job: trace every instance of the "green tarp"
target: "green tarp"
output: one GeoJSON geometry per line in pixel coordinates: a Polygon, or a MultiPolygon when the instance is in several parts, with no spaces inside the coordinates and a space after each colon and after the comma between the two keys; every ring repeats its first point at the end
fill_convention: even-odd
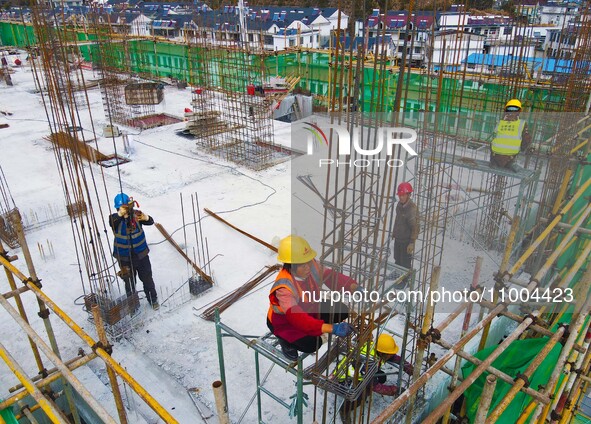
{"type": "Polygon", "coordinates": [[[8,409],[0,410],[0,416],[4,421],[7,424],[18,424],[18,422],[15,417],[12,411],[12,408],[6,408],[8,409]]]}
{"type": "MultiPolygon", "coordinates": [[[[512,377],[516,376],[519,372],[523,373],[538,353],[548,341],[548,338],[535,338],[537,339],[518,340],[514,342],[493,362],[492,366],[504,372],[512,377]]],[[[555,367],[562,346],[558,342],[530,378],[530,387],[537,389],[539,385],[545,385],[555,367]]],[[[466,412],[470,422],[473,422],[480,402],[480,398],[486,377],[489,373],[483,373],[465,393],[466,404],[467,408],[466,412]]],[[[520,391],[500,417],[497,423],[514,424],[521,413],[531,400],[531,397],[520,391]]],[[[490,411],[492,411],[503,397],[510,389],[510,385],[498,379],[492,401],[490,411]]],[[[486,359],[497,346],[492,346],[473,355],[481,360],[486,359]]],[[[476,365],[469,363],[461,367],[464,379],[475,369],[476,365]]]]}

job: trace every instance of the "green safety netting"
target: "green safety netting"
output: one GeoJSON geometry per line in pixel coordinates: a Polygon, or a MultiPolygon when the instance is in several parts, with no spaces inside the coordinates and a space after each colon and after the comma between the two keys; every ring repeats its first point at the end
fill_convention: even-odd
{"type": "Polygon", "coordinates": [[[578,412],[572,419],[571,424],[591,424],[591,417],[588,417],[580,412],[578,412]]]}
{"type": "MultiPolygon", "coordinates": [[[[349,62],[345,60],[342,75],[336,72],[344,63],[334,64],[334,57],[326,53],[312,52],[298,52],[267,56],[261,56],[223,49],[208,49],[205,53],[202,47],[181,45],[148,39],[144,40],[129,40],[125,46],[121,43],[109,43],[108,37],[103,36],[102,51],[98,50],[97,44],[87,43],[98,37],[79,32],[75,36],[81,44],[79,48],[84,60],[103,63],[126,72],[150,75],[156,78],[168,77],[187,81],[194,85],[208,84],[232,91],[243,89],[249,78],[253,84],[264,75],[301,76],[299,86],[315,95],[331,97],[333,88],[339,96],[353,96],[355,87],[349,87],[349,81],[358,81],[362,89],[358,100],[365,112],[390,112],[394,110],[397,90],[401,89],[401,106],[405,110],[453,113],[470,110],[494,112],[501,110],[507,98],[507,86],[483,78],[463,78],[461,73],[440,79],[426,73],[406,72],[403,81],[399,82],[398,70],[391,61],[386,61],[385,68],[378,66],[375,70],[369,63],[362,70],[360,81],[350,77],[349,62]],[[238,68],[233,65],[246,61],[251,70],[230,71],[238,68]],[[334,87],[331,82],[336,79],[338,83],[334,87]],[[437,91],[441,95],[437,101],[437,91]]],[[[566,87],[549,87],[531,86],[519,88],[512,94],[527,103],[529,110],[561,111],[566,87]]],[[[0,22],[0,42],[6,46],[24,47],[36,43],[33,27],[11,22],[0,22]]]]}
{"type": "Polygon", "coordinates": [[[0,416],[4,421],[7,424],[18,424],[18,421],[12,411],[12,408],[5,408],[7,409],[0,410],[0,416]]]}
{"type": "MultiPolygon", "coordinates": [[[[535,357],[547,342],[549,338],[538,338],[514,341],[491,365],[514,378],[520,372],[524,372],[535,357]]],[[[530,378],[530,387],[537,389],[539,385],[546,384],[554,368],[562,347],[558,342],[553,348],[542,363],[530,378]]],[[[480,398],[487,374],[486,371],[465,391],[466,411],[469,421],[473,422],[480,403],[480,398]]],[[[530,403],[531,397],[520,391],[500,417],[497,423],[514,424],[524,408],[530,403]]],[[[490,409],[492,411],[512,386],[497,378],[497,382],[490,409]]],[[[492,346],[475,354],[476,359],[485,360],[497,346],[492,346]]],[[[461,368],[464,379],[477,367],[473,363],[468,363],[461,368]]]]}

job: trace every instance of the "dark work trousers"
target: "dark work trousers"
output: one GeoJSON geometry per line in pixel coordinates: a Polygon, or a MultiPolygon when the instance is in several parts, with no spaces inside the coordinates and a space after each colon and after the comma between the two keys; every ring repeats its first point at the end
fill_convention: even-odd
{"type": "Polygon", "coordinates": [[[491,152],[490,163],[492,167],[500,168],[504,168],[514,170],[513,168],[517,155],[511,155],[513,156],[496,154],[491,152]]]}
{"type": "MultiPolygon", "coordinates": [[[[350,314],[346,305],[340,302],[336,302],[331,306],[331,302],[320,302],[320,311],[328,311],[320,313],[320,319],[329,324],[341,322],[347,319],[350,314]]],[[[321,336],[305,336],[291,343],[278,337],[280,340],[281,344],[285,344],[305,353],[312,353],[316,351],[321,347],[323,342],[321,336]]],[[[267,325],[271,332],[275,333],[272,324],[267,318],[267,325]]]]}
{"type": "Polygon", "coordinates": [[[157,294],[154,281],[152,275],[152,269],[148,255],[141,259],[132,258],[131,262],[120,261],[121,268],[126,267],[131,268],[130,274],[126,277],[122,277],[125,283],[126,294],[129,296],[136,291],[136,282],[138,277],[142,281],[145,295],[150,305],[151,305],[157,302],[157,294]]]}
{"type": "Polygon", "coordinates": [[[352,417],[354,414],[355,409],[364,403],[371,392],[374,384],[380,383],[382,384],[387,381],[387,376],[382,370],[378,370],[376,374],[371,381],[366,387],[359,395],[356,400],[345,400],[340,409],[339,412],[343,424],[348,424],[353,422],[352,419],[353,417],[356,421],[357,422],[360,416],[352,417]]]}
{"type": "Polygon", "coordinates": [[[407,254],[407,248],[410,243],[410,240],[402,240],[394,239],[394,255],[395,263],[406,268],[410,269],[412,264],[412,254],[407,254]]]}

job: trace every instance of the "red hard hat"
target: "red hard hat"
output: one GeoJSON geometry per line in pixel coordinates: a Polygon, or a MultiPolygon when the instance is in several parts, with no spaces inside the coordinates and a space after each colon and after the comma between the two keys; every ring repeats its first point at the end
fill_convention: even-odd
{"type": "Polygon", "coordinates": [[[413,192],[413,190],[411,184],[407,182],[403,182],[399,184],[397,191],[397,195],[409,194],[413,192]]]}

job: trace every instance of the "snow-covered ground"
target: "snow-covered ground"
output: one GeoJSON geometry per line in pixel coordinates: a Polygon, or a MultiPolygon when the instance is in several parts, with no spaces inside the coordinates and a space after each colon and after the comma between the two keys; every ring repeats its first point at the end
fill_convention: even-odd
{"type": "MultiPolygon", "coordinates": [[[[146,228],[155,280],[162,306],[159,311],[150,310],[143,298],[135,332],[114,343],[113,356],[181,423],[201,422],[198,413],[186,392],[187,388],[198,388],[202,401],[213,409],[212,381],[219,379],[218,358],[214,324],[197,317],[203,307],[246,282],[265,266],[276,263],[275,255],[267,249],[203,213],[202,228],[208,244],[215,286],[202,297],[162,302],[192,275],[192,270],[154,227],[146,228]]],[[[294,230],[304,234],[306,229],[293,229],[290,215],[293,192],[305,192],[305,187],[292,187],[292,162],[285,162],[263,171],[254,172],[197,151],[194,141],[175,135],[174,130],[183,128],[183,123],[147,130],[129,132],[133,148],[130,162],[120,167],[123,190],[139,202],[142,210],[164,226],[180,245],[192,252],[195,236],[183,237],[180,196],[185,200],[185,213],[192,214],[187,206],[191,195],[198,194],[201,209],[209,208],[237,226],[268,242],[285,236],[294,230]]],[[[60,178],[50,142],[46,140],[48,125],[39,94],[35,94],[31,69],[23,66],[12,75],[13,88],[0,83],[0,111],[12,113],[0,116],[0,122],[10,126],[0,130],[0,163],[15,203],[29,221],[39,221],[26,234],[38,275],[42,279],[44,292],[96,339],[96,333],[82,306],[83,291],[71,224],[66,215],[60,178]],[[49,245],[53,246],[54,254],[48,254],[49,245]]],[[[226,338],[224,345],[230,413],[236,422],[255,391],[255,364],[253,351],[235,340],[226,338]]],[[[267,332],[265,323],[269,281],[222,313],[223,322],[240,333],[260,336],[267,332]]],[[[451,239],[453,253],[445,257],[442,280],[451,288],[462,288],[469,285],[477,252],[467,245],[451,239]]],[[[31,376],[36,374],[36,367],[26,337],[4,310],[0,310],[0,340],[31,376]]],[[[116,413],[103,382],[107,381],[102,362],[96,360],[76,373],[116,417],[116,413]]],[[[103,221],[112,210],[112,197],[120,190],[117,169],[91,166],[100,182],[104,179],[109,196],[98,190],[103,221]]],[[[88,351],[88,347],[52,314],[51,320],[64,360],[74,357],[80,347],[88,351]]],[[[276,366],[267,379],[267,387],[286,400],[295,393],[295,378],[276,366]]],[[[190,105],[191,92],[170,86],[165,88],[164,112],[181,117],[184,108],[190,105]]],[[[262,407],[265,422],[289,422],[288,411],[265,396],[262,407]]],[[[158,422],[158,418],[137,400],[128,400],[130,422],[158,422]]],[[[88,92],[98,136],[106,122],[98,88],[88,92]]],[[[4,363],[0,361],[0,399],[10,396],[7,389],[19,383],[4,363]]],[[[31,324],[39,333],[43,333],[43,323],[36,313],[36,302],[28,292],[23,296],[31,324]]],[[[480,280],[490,282],[499,258],[486,256],[480,280]]],[[[276,122],[277,142],[289,143],[289,125],[276,122]]],[[[312,422],[313,386],[305,386],[310,399],[304,422],[312,422]]],[[[112,140],[100,137],[96,143],[105,154],[113,151],[112,140]]],[[[18,249],[10,252],[21,257],[13,264],[27,274],[22,255],[18,249]]],[[[243,421],[256,422],[256,401],[243,421]]],[[[104,227],[102,243],[106,246],[113,235],[104,227]]],[[[454,339],[460,331],[457,324],[451,327],[448,339],[454,339]]],[[[10,290],[4,276],[0,281],[2,293],[10,290]]],[[[386,405],[390,400],[376,395],[377,405],[386,405]]],[[[446,317],[445,313],[436,315],[435,323],[446,317]]],[[[263,376],[270,363],[263,359],[263,376]]],[[[91,130],[90,121],[82,125],[87,132],[91,130]]],[[[123,149],[120,143],[116,148],[121,155],[123,149]]]]}

